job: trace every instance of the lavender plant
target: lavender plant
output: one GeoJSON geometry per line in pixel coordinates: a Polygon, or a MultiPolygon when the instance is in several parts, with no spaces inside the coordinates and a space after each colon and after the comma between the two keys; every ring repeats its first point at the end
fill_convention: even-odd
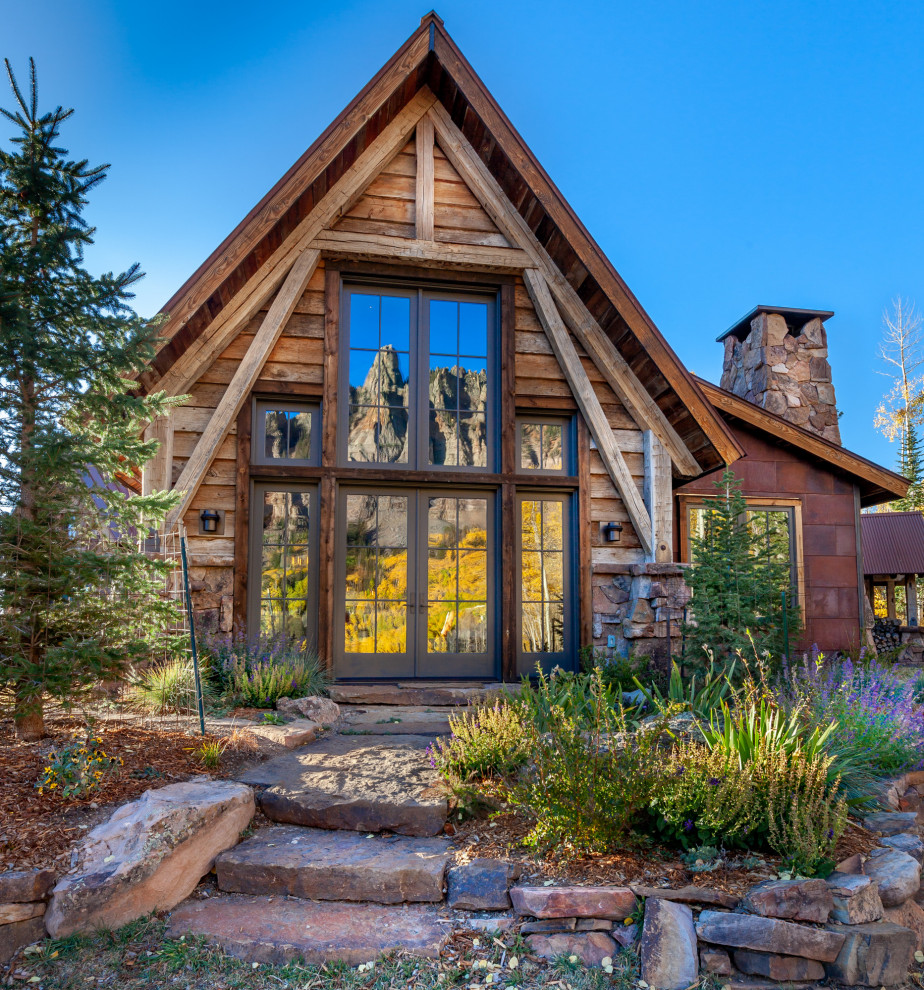
{"type": "Polygon", "coordinates": [[[778,695],[782,704],[791,709],[799,707],[814,725],[823,725],[835,720],[839,726],[827,749],[851,756],[875,778],[888,777],[921,764],[924,744],[924,711],[916,698],[916,681],[905,678],[896,670],[867,655],[862,649],[858,659],[828,660],[814,647],[800,662],[791,666],[784,664],[778,695]]]}
{"type": "Polygon", "coordinates": [[[304,646],[282,637],[262,637],[252,643],[242,638],[225,638],[212,640],[207,646],[207,654],[210,658],[209,668],[217,682],[216,687],[223,692],[228,701],[242,705],[261,708],[272,708],[280,697],[301,697],[322,694],[326,688],[328,680],[325,668],[317,656],[307,651],[304,646]]]}

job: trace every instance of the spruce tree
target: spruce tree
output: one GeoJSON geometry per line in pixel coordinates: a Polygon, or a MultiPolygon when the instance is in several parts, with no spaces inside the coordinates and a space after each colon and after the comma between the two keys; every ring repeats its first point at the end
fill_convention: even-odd
{"type": "Polygon", "coordinates": [[[888,508],[898,511],[924,511],[924,455],[914,419],[908,413],[904,431],[903,431],[899,456],[898,470],[910,483],[906,496],[890,504],[888,508]]]}
{"type": "Polygon", "coordinates": [[[10,146],[0,152],[0,704],[10,700],[18,735],[32,740],[43,735],[43,705],[50,697],[68,706],[99,680],[119,677],[133,660],[148,656],[155,638],[174,618],[174,607],[160,595],[165,567],[139,550],[139,537],[163,518],[178,496],[166,491],[132,498],[111,479],[144,464],[156,451],[156,443],[143,441],[144,423],[168,412],[176,400],[134,394],[132,377],[153,354],[159,323],[142,320],[130,307],[131,287],[143,276],[136,264],[120,274],[91,275],[83,266],[83,253],[95,233],[82,217],[89,192],[103,180],[109,167],[71,159],[59,143],[60,127],[74,111],[60,108],[39,114],[34,62],[30,61],[31,88],[27,100],[6,61],[15,107],[0,110],[16,127],[10,146]],[[94,486],[90,480],[96,472],[107,483],[94,486]]]}
{"type": "Polygon", "coordinates": [[[746,501],[741,493],[741,482],[727,469],[715,484],[716,493],[703,511],[701,535],[690,535],[691,564],[686,573],[686,580],[693,594],[686,631],[686,656],[695,664],[704,660],[708,649],[718,661],[727,661],[739,653],[751,654],[750,634],[759,652],[779,658],[785,650],[783,634],[782,591],[787,591],[789,632],[797,633],[799,613],[791,604],[791,568],[787,553],[788,543],[787,534],[759,532],[748,520],[746,501]]]}

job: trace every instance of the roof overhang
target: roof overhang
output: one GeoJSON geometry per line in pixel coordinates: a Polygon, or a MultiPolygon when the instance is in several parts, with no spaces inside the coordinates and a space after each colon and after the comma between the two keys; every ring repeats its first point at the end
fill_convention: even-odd
{"type": "Polygon", "coordinates": [[[698,383],[711,404],[725,416],[754,428],[852,478],[859,488],[862,507],[868,507],[903,497],[908,493],[909,481],[902,476],[769,412],[738,396],[702,379],[698,379],[698,383]]]}
{"type": "Polygon", "coordinates": [[[651,320],[446,32],[441,19],[433,12],[423,17],[420,26],[365,87],[166,304],[164,309],[171,317],[164,330],[165,341],[148,370],[140,376],[141,385],[151,391],[185,351],[206,331],[212,322],[398,112],[421,89],[428,86],[489,169],[509,199],[680,436],[705,473],[739,458],[744,450],[651,320]]]}

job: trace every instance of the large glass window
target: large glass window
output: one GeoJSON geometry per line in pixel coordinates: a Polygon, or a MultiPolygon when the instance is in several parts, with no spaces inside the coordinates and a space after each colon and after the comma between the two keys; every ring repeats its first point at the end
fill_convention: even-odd
{"type": "Polygon", "coordinates": [[[496,307],[494,298],[423,291],[349,286],[344,289],[344,316],[347,351],[343,381],[345,436],[341,441],[341,460],[348,464],[398,465],[422,469],[429,467],[493,470],[492,414],[494,326],[496,307]]]}

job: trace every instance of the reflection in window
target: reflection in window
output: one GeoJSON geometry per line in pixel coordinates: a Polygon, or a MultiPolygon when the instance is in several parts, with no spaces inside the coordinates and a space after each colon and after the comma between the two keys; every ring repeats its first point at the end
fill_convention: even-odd
{"type": "Polygon", "coordinates": [[[263,516],[260,603],[260,626],[262,635],[275,638],[280,636],[297,643],[304,649],[307,645],[309,578],[310,493],[294,491],[266,491],[263,495],[263,516]]]}
{"type": "Polygon", "coordinates": [[[312,417],[311,412],[281,409],[272,410],[266,409],[264,413],[264,451],[266,459],[289,459],[308,460],[311,455],[312,417]]]}
{"type": "Polygon", "coordinates": [[[486,420],[488,383],[487,366],[488,306],[484,303],[429,300],[429,464],[444,466],[483,467],[487,465],[487,435],[486,420]]]}
{"type": "Polygon", "coordinates": [[[524,422],[520,423],[520,469],[525,470],[548,471],[561,471],[563,467],[563,448],[562,444],[563,430],[561,423],[524,422]]]}
{"type": "Polygon", "coordinates": [[[521,593],[520,597],[522,649],[524,653],[556,653],[564,651],[564,506],[561,500],[537,500],[522,500],[521,507],[521,593]]]}
{"type": "Polygon", "coordinates": [[[351,494],[346,497],[345,651],[349,653],[406,653],[407,647],[408,497],[404,496],[365,494],[351,494]]]}
{"type": "Polygon", "coordinates": [[[488,648],[487,619],[487,499],[481,498],[430,497],[428,501],[427,647],[428,653],[486,653],[488,648]]]}
{"type": "Polygon", "coordinates": [[[410,403],[410,298],[353,292],[350,297],[349,356],[348,459],[353,462],[404,463],[408,462],[408,414],[410,403]]]}

